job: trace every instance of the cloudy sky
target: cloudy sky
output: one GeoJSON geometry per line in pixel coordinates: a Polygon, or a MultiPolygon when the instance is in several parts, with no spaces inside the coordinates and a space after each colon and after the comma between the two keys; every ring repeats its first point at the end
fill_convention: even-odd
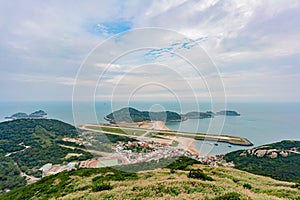
{"type": "Polygon", "coordinates": [[[97,100],[108,100],[114,98],[119,100],[150,99],[170,100],[178,97],[206,99],[226,97],[230,101],[300,101],[300,93],[298,88],[300,84],[300,0],[247,1],[239,0],[225,1],[211,0],[201,1],[185,0],[153,1],[50,1],[17,1],[0,0],[0,101],[53,101],[72,101],[74,91],[76,100],[87,100],[93,98],[97,100]]]}

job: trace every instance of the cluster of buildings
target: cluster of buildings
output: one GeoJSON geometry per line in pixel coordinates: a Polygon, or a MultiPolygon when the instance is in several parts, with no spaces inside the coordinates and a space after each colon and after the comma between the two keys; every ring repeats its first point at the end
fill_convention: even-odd
{"type": "Polygon", "coordinates": [[[125,143],[120,143],[115,146],[115,154],[109,157],[103,157],[95,158],[83,161],[75,162],[71,162],[65,165],[53,165],[50,163],[44,165],[39,169],[43,172],[43,176],[54,174],[67,170],[82,168],[96,168],[107,167],[125,164],[130,164],[142,162],[157,161],[164,158],[186,156],[197,160],[204,164],[212,166],[223,166],[234,167],[233,163],[226,163],[223,159],[223,155],[208,156],[204,156],[196,155],[184,149],[177,147],[172,146],[166,142],[144,142],[140,141],[136,142],[130,142],[125,143]]]}
{"type": "Polygon", "coordinates": [[[199,161],[204,164],[206,164],[210,166],[221,166],[232,167],[236,166],[232,163],[234,162],[227,162],[223,159],[224,155],[214,155],[210,156],[198,156],[193,158],[199,161]]]}
{"type": "Polygon", "coordinates": [[[149,162],[150,161],[155,160],[157,161],[163,158],[182,156],[187,156],[191,155],[185,150],[177,147],[170,146],[168,143],[162,142],[155,142],[151,141],[153,142],[140,142],[134,143],[136,142],[121,143],[116,146],[116,153],[121,157],[125,159],[126,159],[127,163],[149,162]],[[143,147],[143,150],[139,151],[135,149],[140,147],[143,147]]]}
{"type": "Polygon", "coordinates": [[[165,142],[155,142],[137,142],[119,143],[116,147],[116,151],[121,157],[125,159],[127,163],[149,162],[149,161],[162,159],[163,158],[173,157],[186,156],[194,159],[199,161],[204,164],[212,166],[221,166],[234,167],[234,163],[228,163],[223,159],[224,155],[204,156],[199,155],[178,147],[172,147],[169,143],[165,142]],[[141,147],[145,150],[140,150],[141,147]],[[139,151],[136,150],[139,149],[139,151]]]}

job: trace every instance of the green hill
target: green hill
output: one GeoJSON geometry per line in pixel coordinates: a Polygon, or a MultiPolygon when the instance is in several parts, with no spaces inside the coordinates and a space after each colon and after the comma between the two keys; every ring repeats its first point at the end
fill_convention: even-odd
{"type": "MultiPolygon", "coordinates": [[[[71,161],[85,160],[92,157],[81,144],[63,140],[63,138],[78,138],[76,127],[57,120],[45,119],[22,119],[0,123],[0,199],[106,199],[216,199],[291,199],[300,200],[300,183],[285,182],[262,176],[249,173],[261,174],[282,180],[299,181],[299,159],[300,141],[284,141],[247,150],[229,153],[224,157],[228,162],[233,161],[236,167],[245,171],[230,168],[218,167],[211,167],[199,164],[199,162],[189,158],[183,157],[172,163],[172,158],[161,159],[160,162],[154,161],[150,162],[119,166],[114,168],[85,169],[78,169],[70,171],[64,171],[58,174],[45,177],[38,181],[27,185],[28,181],[24,178],[24,174],[31,177],[41,177],[40,167],[47,163],[58,164],[65,164],[71,161]],[[70,153],[80,155],[68,157],[70,153]],[[12,191],[6,193],[8,189],[12,191]]],[[[127,139],[120,136],[111,135],[106,139],[111,139],[115,143],[127,139]]],[[[93,133],[86,133],[88,137],[99,137],[101,142],[104,136],[93,133]]]]}
{"type": "Polygon", "coordinates": [[[165,121],[169,122],[174,121],[182,121],[183,119],[181,115],[175,112],[168,111],[162,112],[156,112],[140,111],[136,109],[130,107],[126,107],[119,110],[113,112],[104,117],[106,118],[105,119],[113,123],[124,122],[132,122],[153,121],[165,121]]]}
{"type": "Polygon", "coordinates": [[[300,191],[299,186],[294,183],[278,181],[273,179],[230,168],[218,167],[211,167],[199,164],[196,161],[183,157],[172,164],[164,168],[158,169],[153,168],[159,167],[159,164],[166,164],[167,159],[160,162],[143,163],[125,166],[121,166],[117,169],[110,168],[88,169],[82,169],[70,171],[65,171],[58,174],[46,177],[35,183],[19,188],[0,196],[0,199],[12,199],[16,200],[21,199],[123,199],[187,199],[224,200],[229,199],[233,200],[244,199],[258,199],[262,200],[269,199],[289,199],[300,200],[300,191]],[[125,169],[134,169],[147,170],[136,173],[120,171],[125,169]],[[149,171],[148,169],[155,169],[149,171]]]}
{"type": "Polygon", "coordinates": [[[65,144],[65,142],[61,139],[65,137],[72,138],[77,136],[77,131],[75,127],[57,120],[45,119],[20,119],[11,121],[0,123],[0,193],[1,193],[8,189],[10,190],[26,184],[27,180],[20,173],[24,173],[29,176],[37,177],[41,177],[41,171],[38,171],[40,167],[47,163],[60,164],[66,162],[70,162],[74,160],[84,160],[92,157],[88,152],[81,150],[81,146],[75,143],[68,143],[69,146],[73,146],[73,149],[67,148],[60,144],[65,144]],[[76,153],[82,156],[66,158],[68,153],[76,153]]]}
{"type": "Polygon", "coordinates": [[[233,162],[236,168],[247,171],[252,173],[259,174],[272,177],[276,179],[282,180],[293,181],[300,181],[300,172],[299,168],[300,164],[300,141],[285,140],[280,142],[265,145],[251,149],[247,150],[241,150],[229,153],[225,155],[224,159],[228,162],[233,162]]]}

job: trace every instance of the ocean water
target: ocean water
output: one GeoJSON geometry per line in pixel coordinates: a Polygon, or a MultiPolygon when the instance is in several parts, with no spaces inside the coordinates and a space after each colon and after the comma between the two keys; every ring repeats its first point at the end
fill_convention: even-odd
{"type": "MultiPolygon", "coordinates": [[[[248,139],[256,146],[279,141],[286,139],[300,140],[300,103],[228,103],[226,108],[238,111],[242,116],[217,116],[211,119],[191,119],[181,122],[174,122],[165,124],[171,129],[176,130],[194,132],[199,132],[211,134],[220,134],[238,136],[244,137],[248,139]]],[[[201,102],[197,105],[188,102],[179,104],[178,102],[132,102],[128,104],[127,102],[119,102],[112,104],[109,102],[99,102],[93,103],[83,102],[77,103],[72,106],[72,102],[0,102],[0,120],[3,121],[5,116],[9,116],[17,112],[24,112],[29,113],[41,109],[48,113],[48,118],[58,119],[71,124],[76,125],[87,123],[106,123],[103,117],[112,111],[129,105],[138,109],[155,111],[168,110],[184,113],[197,110],[204,111],[211,110],[215,112],[219,111],[217,106],[213,106],[209,103],[205,102],[201,102]]],[[[229,145],[225,143],[218,143],[205,141],[196,141],[196,148],[200,150],[203,154],[223,154],[235,150],[244,149],[247,147],[233,145],[229,145]]]]}

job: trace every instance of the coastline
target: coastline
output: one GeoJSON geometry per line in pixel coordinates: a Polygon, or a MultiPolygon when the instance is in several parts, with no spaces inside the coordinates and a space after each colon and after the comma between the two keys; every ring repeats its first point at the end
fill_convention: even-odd
{"type": "Polygon", "coordinates": [[[191,138],[180,137],[176,137],[176,139],[179,143],[179,147],[184,149],[191,153],[192,155],[199,156],[200,154],[200,153],[197,149],[195,143],[195,139],[191,138]]]}
{"type": "Polygon", "coordinates": [[[110,126],[112,129],[107,131],[108,134],[120,135],[124,136],[124,133],[119,133],[118,130],[121,129],[133,131],[135,130],[140,131],[145,131],[140,135],[135,135],[129,134],[128,137],[133,137],[139,139],[137,140],[143,139],[141,140],[150,139],[155,140],[159,142],[163,142],[171,144],[173,140],[174,141],[178,142],[178,148],[184,149],[184,150],[189,152],[192,156],[202,156],[205,154],[199,151],[201,150],[197,148],[197,141],[202,140],[216,142],[226,143],[234,145],[243,146],[251,146],[253,145],[250,141],[245,138],[240,137],[236,136],[223,135],[209,134],[200,133],[184,132],[178,132],[171,130],[166,126],[164,121],[147,121],[143,122],[137,122],[131,123],[125,122],[121,122],[117,124],[92,124],[94,125],[88,124],[82,125],[78,128],[87,128],[88,130],[95,129],[101,132],[101,127],[106,128],[110,126]],[[149,133],[153,134],[149,138],[149,133]],[[112,130],[116,129],[116,131],[112,130]]]}
{"type": "Polygon", "coordinates": [[[198,156],[202,155],[200,153],[200,151],[198,151],[196,147],[196,145],[195,141],[196,143],[195,139],[189,147],[188,146],[188,151],[192,154],[198,156]]]}

